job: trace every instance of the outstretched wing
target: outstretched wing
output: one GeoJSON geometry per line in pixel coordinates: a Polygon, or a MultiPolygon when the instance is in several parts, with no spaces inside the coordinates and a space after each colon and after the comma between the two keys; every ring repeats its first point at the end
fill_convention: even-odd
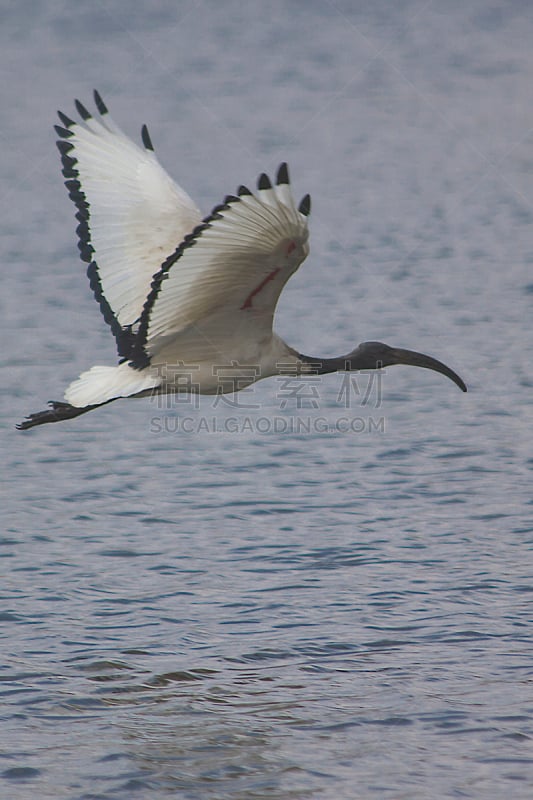
{"type": "Polygon", "coordinates": [[[310,208],[309,196],[305,196],[297,210],[290,190],[287,164],[282,164],[279,169],[275,188],[265,174],[259,177],[257,195],[253,195],[246,187],[240,187],[238,196],[228,196],[181,244],[165,262],[154,279],[142,314],[137,338],[132,353],[132,365],[139,368],[147,366],[154,355],[181,336],[190,340],[196,330],[201,337],[210,338],[210,320],[214,324],[213,336],[219,339],[226,329],[228,338],[239,323],[236,315],[246,315],[247,328],[258,336],[270,334],[276,304],[284,284],[297,269],[308,253],[308,237],[307,218],[310,208]]]}
{"type": "Polygon", "coordinates": [[[177,245],[201,220],[200,213],[190,198],[169,176],[156,159],[146,125],[142,130],[143,149],[132,142],[111,119],[99,94],[95,90],[94,97],[98,113],[92,116],[78,100],[76,106],[80,119],[75,121],[58,111],[63,127],[56,125],[66,187],[77,208],[79,246],[81,259],[89,263],[88,274],[92,289],[104,315],[116,338],[119,355],[125,358],[129,357],[143,307],[150,290],[152,278],[177,245]]]}

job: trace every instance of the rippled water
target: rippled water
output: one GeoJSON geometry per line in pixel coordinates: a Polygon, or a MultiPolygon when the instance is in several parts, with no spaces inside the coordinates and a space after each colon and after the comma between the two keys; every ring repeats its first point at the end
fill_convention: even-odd
{"type": "Polygon", "coordinates": [[[532,599],[531,302],[533,298],[531,48],[533,21],[529,4],[445,3],[153,3],[143,8],[119,1],[112,4],[17,3],[3,20],[2,82],[2,356],[3,486],[0,796],[12,799],[228,798],[531,798],[533,791],[532,599]],[[12,425],[62,392],[72,378],[93,363],[113,363],[114,349],[77,261],[72,210],[62,188],[50,127],[56,106],[68,112],[72,96],[86,100],[97,85],[121,125],[133,134],[147,121],[161,159],[206,212],[228,192],[288,159],[297,193],[312,192],[311,257],[286,288],[276,321],[281,335],[302,351],[331,356],[366,338],[434,353],[459,371],[470,387],[466,396],[440,375],[402,367],[387,369],[379,386],[363,375],[347,387],[340,376],[326,376],[299,400],[272,379],[256,386],[237,408],[204,399],[200,408],[164,409],[146,400],[112,405],[78,420],[19,434],[12,425]],[[190,431],[176,426],[186,416],[190,431]]]}

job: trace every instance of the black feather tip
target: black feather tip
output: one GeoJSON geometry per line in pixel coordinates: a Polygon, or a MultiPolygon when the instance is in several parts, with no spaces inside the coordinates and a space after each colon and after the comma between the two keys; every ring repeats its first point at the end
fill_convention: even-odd
{"type": "Polygon", "coordinates": [[[54,128],[58,136],[62,139],[67,139],[73,136],[74,136],[74,132],[66,128],[64,128],[58,125],[54,125],[54,128]]]}
{"type": "Polygon", "coordinates": [[[142,140],[144,146],[147,150],[154,151],[154,147],[147,127],[144,123],[141,130],[142,140]]]}
{"type": "Polygon", "coordinates": [[[75,106],[79,114],[82,118],[84,121],[91,119],[91,115],[87,109],[85,107],[80,101],[76,99],[75,102],[75,106]]]}
{"type": "Polygon", "coordinates": [[[56,145],[63,156],[67,155],[74,149],[74,145],[66,139],[62,138],[56,142],[56,145]]]}
{"type": "Polygon", "coordinates": [[[62,112],[58,110],[57,112],[58,116],[64,127],[68,129],[69,128],[75,125],[75,122],[67,116],[62,112]]]}
{"type": "Polygon", "coordinates": [[[108,110],[99,93],[96,89],[93,93],[95,103],[98,111],[102,115],[108,114],[108,110]]]}
{"type": "Polygon", "coordinates": [[[278,168],[277,177],[277,185],[284,184],[290,184],[289,178],[288,167],[287,163],[283,162],[278,168]]]}
{"type": "Polygon", "coordinates": [[[298,210],[302,215],[307,216],[310,214],[311,204],[311,199],[309,194],[306,194],[302,199],[299,205],[298,210]]]}
{"type": "Polygon", "coordinates": [[[220,216],[221,212],[226,211],[229,207],[225,200],[223,203],[219,204],[213,208],[211,214],[204,218],[203,222],[207,224],[216,214],[220,216]]]}
{"type": "Polygon", "coordinates": [[[272,188],[271,182],[268,176],[264,172],[259,177],[258,181],[257,186],[259,190],[267,190],[272,188]]]}

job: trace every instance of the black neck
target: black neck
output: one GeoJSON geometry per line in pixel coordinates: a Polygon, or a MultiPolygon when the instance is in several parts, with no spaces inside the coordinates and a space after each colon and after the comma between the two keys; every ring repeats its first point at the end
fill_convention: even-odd
{"type": "Polygon", "coordinates": [[[354,359],[347,356],[342,356],[330,358],[321,358],[309,356],[298,353],[299,358],[307,368],[305,371],[310,374],[327,374],[339,371],[348,371],[361,368],[355,365],[354,359]]]}

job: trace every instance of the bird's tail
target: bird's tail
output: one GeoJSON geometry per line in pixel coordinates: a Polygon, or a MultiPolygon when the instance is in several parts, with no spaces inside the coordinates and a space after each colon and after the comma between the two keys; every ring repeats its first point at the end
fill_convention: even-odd
{"type": "Polygon", "coordinates": [[[149,368],[142,370],[134,370],[126,361],[116,366],[95,366],[80,375],[78,379],[69,385],[65,392],[64,398],[66,402],[77,407],[84,407],[90,405],[99,405],[123,397],[130,397],[154,389],[162,380],[149,368]]]}
{"type": "Polygon", "coordinates": [[[141,370],[135,370],[125,362],[115,367],[105,366],[95,366],[80,375],[81,376],[67,387],[64,398],[66,402],[52,401],[49,409],[30,415],[16,427],[20,430],[25,430],[38,425],[73,418],[122,397],[140,396],[150,393],[161,383],[161,379],[149,369],[141,370]]]}

